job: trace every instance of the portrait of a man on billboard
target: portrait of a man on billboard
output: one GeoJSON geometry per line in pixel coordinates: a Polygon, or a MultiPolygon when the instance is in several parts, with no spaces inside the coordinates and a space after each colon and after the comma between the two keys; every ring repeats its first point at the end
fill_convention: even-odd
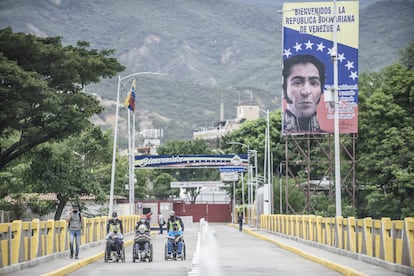
{"type": "Polygon", "coordinates": [[[283,94],[286,102],[286,106],[283,117],[284,123],[284,131],[290,133],[309,133],[307,132],[318,133],[323,132],[318,121],[317,114],[317,106],[320,102],[325,81],[325,65],[314,56],[306,54],[307,55],[298,55],[287,58],[284,62],[283,73],[283,94]]]}

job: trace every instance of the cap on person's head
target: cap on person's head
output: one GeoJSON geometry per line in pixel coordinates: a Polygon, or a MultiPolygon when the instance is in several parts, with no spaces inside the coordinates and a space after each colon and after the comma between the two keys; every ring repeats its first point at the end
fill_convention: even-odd
{"type": "Polygon", "coordinates": [[[117,212],[113,212],[112,215],[112,217],[115,217],[113,218],[117,217],[117,212]]]}
{"type": "Polygon", "coordinates": [[[171,216],[175,216],[175,210],[174,212],[173,210],[169,212],[170,217],[171,216]]]}
{"type": "Polygon", "coordinates": [[[73,205],[72,208],[74,210],[79,210],[79,206],[77,205],[73,205]]]}

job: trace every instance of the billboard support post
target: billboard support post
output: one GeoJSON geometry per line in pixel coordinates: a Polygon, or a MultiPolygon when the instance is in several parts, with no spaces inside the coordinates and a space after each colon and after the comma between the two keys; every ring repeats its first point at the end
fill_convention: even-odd
{"type": "Polygon", "coordinates": [[[336,0],[334,0],[333,8],[334,10],[334,19],[333,44],[333,48],[331,56],[334,62],[334,81],[333,85],[334,91],[334,131],[335,165],[335,188],[336,216],[342,216],[341,197],[341,185],[340,162],[340,155],[339,146],[340,148],[339,139],[339,113],[338,80],[338,71],[337,48],[337,6],[336,0]]]}

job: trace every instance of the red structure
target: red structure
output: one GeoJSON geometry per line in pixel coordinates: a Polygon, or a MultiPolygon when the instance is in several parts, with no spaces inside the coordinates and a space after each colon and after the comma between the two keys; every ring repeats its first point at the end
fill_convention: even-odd
{"type": "Polygon", "coordinates": [[[232,213],[231,203],[225,203],[221,204],[213,203],[215,204],[202,203],[192,204],[181,202],[174,202],[173,206],[173,210],[175,211],[178,216],[193,216],[193,222],[196,222],[203,218],[210,222],[231,222],[231,211],[232,213]]]}

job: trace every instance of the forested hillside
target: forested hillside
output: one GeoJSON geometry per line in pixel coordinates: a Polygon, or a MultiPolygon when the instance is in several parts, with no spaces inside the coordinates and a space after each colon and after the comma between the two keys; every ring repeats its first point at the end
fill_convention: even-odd
{"type": "MultiPolygon", "coordinates": [[[[31,0],[1,0],[0,5],[0,28],[11,26],[14,31],[26,32],[41,36],[62,36],[64,44],[74,44],[79,40],[89,41],[93,48],[115,49],[115,55],[126,68],[122,76],[141,71],[164,72],[164,76],[137,76],[137,114],[139,128],[164,128],[165,140],[180,139],[190,139],[194,128],[210,125],[219,119],[220,98],[224,93],[225,105],[225,118],[235,117],[237,103],[253,100],[266,109],[274,110],[280,106],[281,68],[281,15],[280,10],[284,1],[274,1],[258,0],[254,1],[234,0],[210,1],[178,0],[160,1],[146,0],[142,1],[126,0],[119,1],[99,0],[84,1],[68,0],[39,1],[31,0]]],[[[414,1],[361,1],[360,6],[360,72],[377,70],[396,61],[398,50],[407,46],[410,41],[414,41],[413,24],[414,1]]],[[[113,126],[117,79],[115,78],[86,88],[86,92],[99,95],[105,108],[104,113],[96,119],[96,123],[106,128],[113,126]]],[[[122,85],[121,98],[125,96],[130,84],[126,80],[122,85]]]]}

